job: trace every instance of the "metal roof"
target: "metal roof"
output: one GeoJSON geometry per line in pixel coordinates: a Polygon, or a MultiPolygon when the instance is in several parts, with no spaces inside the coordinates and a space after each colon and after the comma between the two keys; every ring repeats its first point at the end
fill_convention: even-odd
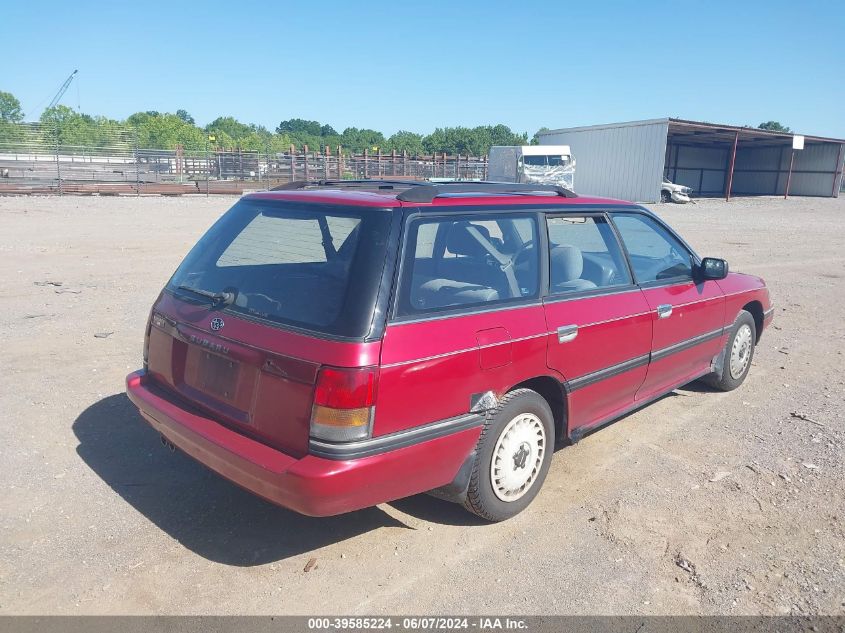
{"type": "MultiPolygon", "coordinates": [[[[570,132],[576,132],[631,127],[644,126],[665,123],[669,125],[669,134],[674,137],[681,136],[688,136],[699,142],[732,142],[738,132],[740,140],[776,144],[790,143],[793,136],[802,134],[795,132],[784,133],[758,129],[758,128],[720,124],[666,117],[653,119],[557,129],[542,132],[540,136],[570,132]]],[[[809,142],[828,142],[845,144],[845,139],[841,139],[804,134],[805,140],[809,142]]]]}
{"type": "MultiPolygon", "coordinates": [[[[757,142],[767,142],[775,144],[791,143],[793,137],[800,134],[796,132],[778,132],[749,127],[710,123],[671,118],[669,118],[669,133],[673,136],[690,136],[702,141],[709,140],[716,142],[732,142],[738,133],[740,140],[753,142],[756,146],[757,142]]],[[[843,144],[845,139],[840,139],[809,135],[803,135],[806,141],[813,142],[829,142],[843,144]]]]}

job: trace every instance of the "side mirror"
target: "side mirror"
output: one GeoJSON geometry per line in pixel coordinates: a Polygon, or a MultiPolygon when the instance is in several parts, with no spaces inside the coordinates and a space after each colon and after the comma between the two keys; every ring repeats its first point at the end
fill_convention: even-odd
{"type": "Polygon", "coordinates": [[[725,278],[729,271],[728,262],[723,259],[708,257],[703,258],[699,267],[699,275],[702,280],[720,280],[725,278]]]}

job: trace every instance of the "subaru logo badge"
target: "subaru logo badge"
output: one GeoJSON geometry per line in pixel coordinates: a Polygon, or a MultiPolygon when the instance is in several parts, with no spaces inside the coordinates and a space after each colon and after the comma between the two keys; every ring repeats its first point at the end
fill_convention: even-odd
{"type": "Polygon", "coordinates": [[[213,331],[217,331],[221,330],[224,326],[224,320],[219,317],[215,317],[210,321],[210,326],[213,331]]]}

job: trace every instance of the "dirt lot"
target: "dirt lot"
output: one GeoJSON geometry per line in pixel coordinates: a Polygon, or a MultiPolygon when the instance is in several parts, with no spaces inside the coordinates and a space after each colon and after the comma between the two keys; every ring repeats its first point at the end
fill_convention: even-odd
{"type": "Polygon", "coordinates": [[[183,455],[166,451],[123,396],[123,376],[140,366],[143,331],[150,304],[186,250],[234,199],[96,198],[0,198],[0,458],[4,467],[0,506],[0,613],[321,613],[716,614],[845,613],[845,362],[845,199],[758,199],[656,207],[702,254],[727,257],[733,269],[764,275],[777,307],[774,325],[762,339],[750,376],[741,390],[719,395],[693,384],[556,454],[543,491],[527,512],[500,525],[481,524],[460,508],[424,495],[331,519],[306,518],[268,504],[233,486],[183,455]]]}

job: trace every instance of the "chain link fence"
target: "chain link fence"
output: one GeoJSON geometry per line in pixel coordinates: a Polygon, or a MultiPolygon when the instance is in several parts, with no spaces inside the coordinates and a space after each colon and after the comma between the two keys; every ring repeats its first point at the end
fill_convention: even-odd
{"type": "Polygon", "coordinates": [[[386,178],[391,179],[436,179],[481,180],[487,177],[487,157],[438,154],[411,157],[406,153],[377,151],[351,155],[339,147],[317,151],[291,146],[288,152],[227,150],[211,147],[200,150],[187,150],[179,146],[172,150],[140,148],[135,128],[110,125],[94,126],[95,144],[79,142],[81,136],[91,137],[91,129],[76,130],[60,123],[37,123],[15,124],[0,122],[0,193],[125,194],[241,193],[249,190],[266,189],[295,180],[386,178]]]}

